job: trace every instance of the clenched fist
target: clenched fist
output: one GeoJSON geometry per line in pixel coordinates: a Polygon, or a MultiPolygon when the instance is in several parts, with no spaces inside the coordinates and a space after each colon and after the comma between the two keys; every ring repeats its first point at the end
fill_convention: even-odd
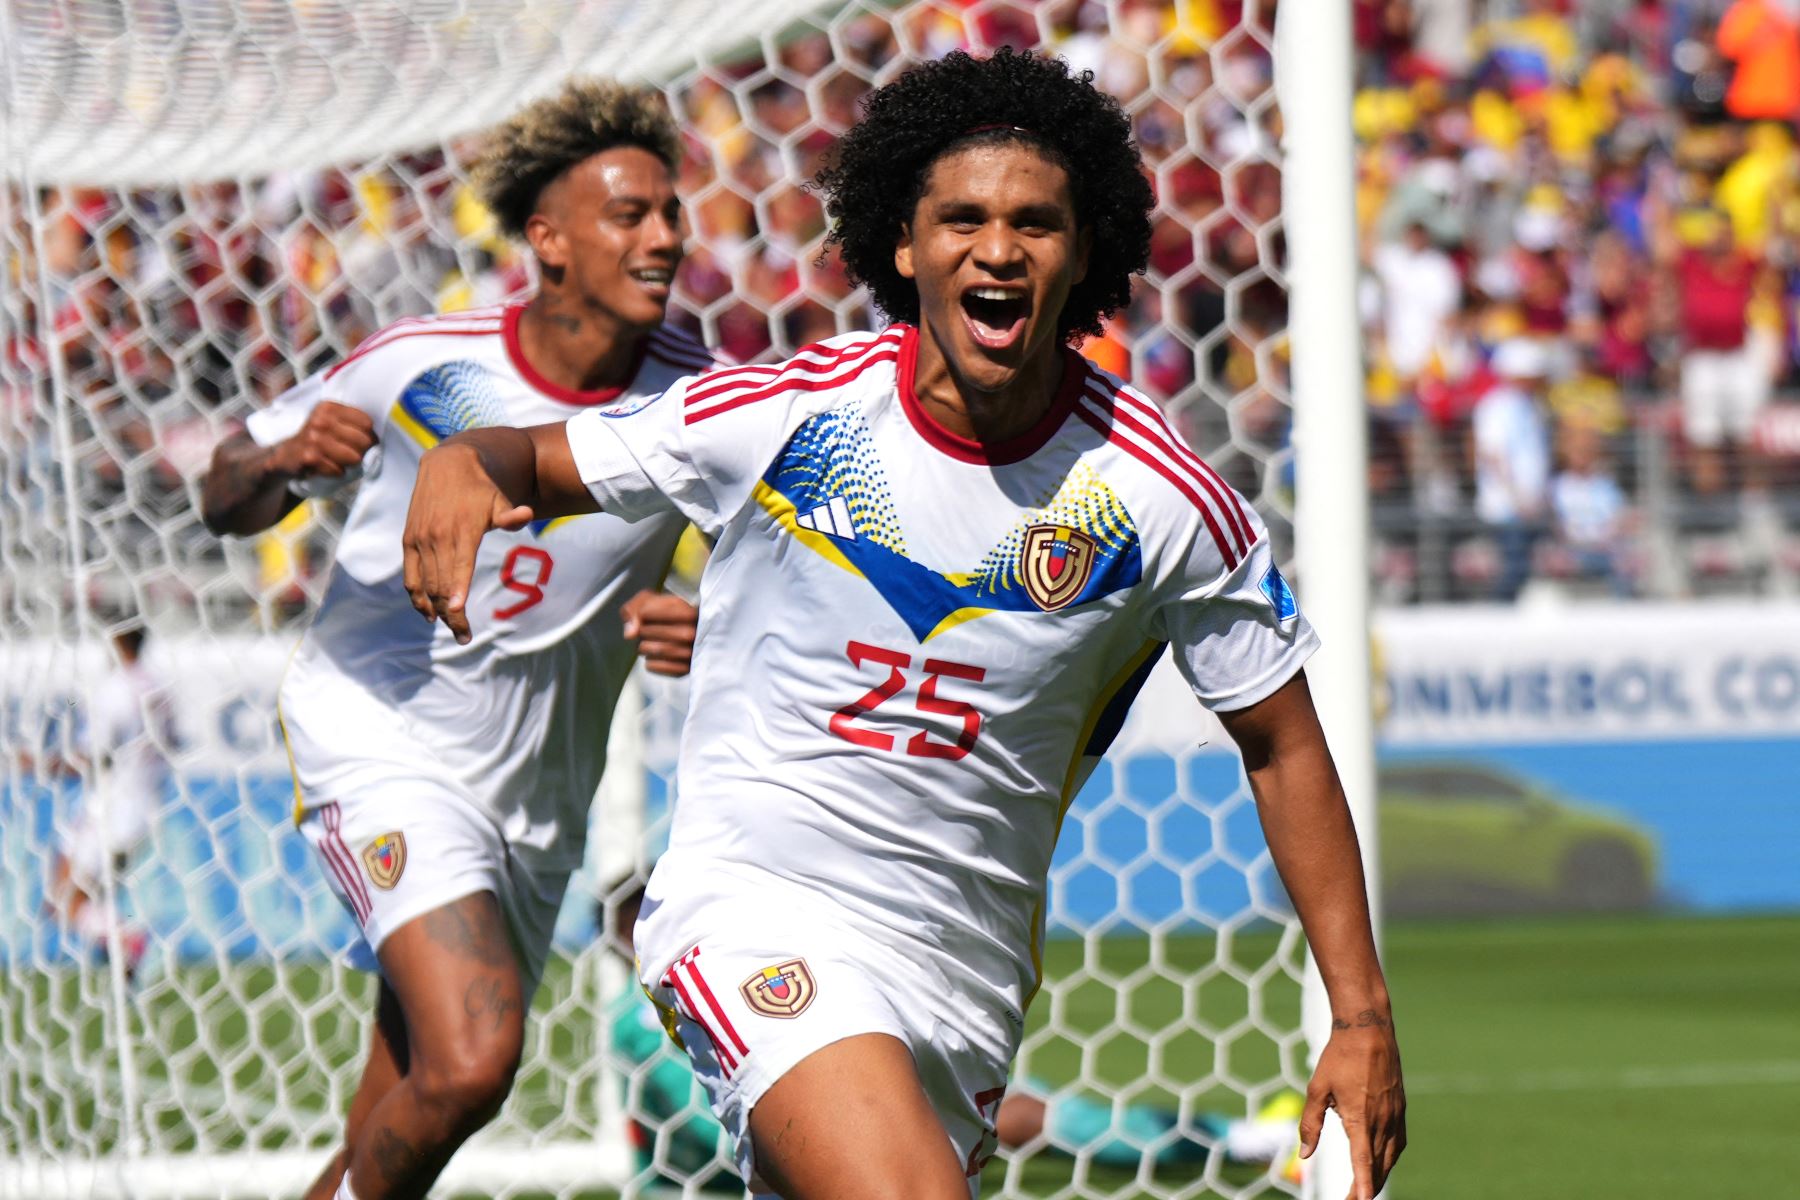
{"type": "Polygon", "coordinates": [[[632,597],[621,609],[624,637],[637,639],[639,654],[649,672],[672,677],[684,676],[690,671],[697,630],[698,610],[689,602],[676,595],[646,590],[632,597]]]}
{"type": "Polygon", "coordinates": [[[336,478],[357,467],[376,442],[376,432],[370,417],[359,409],[330,401],[322,401],[309,413],[303,428],[271,449],[271,470],[292,479],[303,480],[319,476],[336,478]]]}

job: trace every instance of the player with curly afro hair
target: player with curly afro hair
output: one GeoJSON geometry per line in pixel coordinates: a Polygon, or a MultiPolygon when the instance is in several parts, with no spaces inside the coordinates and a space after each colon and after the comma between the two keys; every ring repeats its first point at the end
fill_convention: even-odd
{"type": "Polygon", "coordinates": [[[1372,1200],[1404,1144],[1404,1094],[1387,990],[1375,949],[1355,830],[1302,670],[1317,640],[1275,565],[1267,531],[1250,507],[1185,446],[1153,401],[1086,363],[1069,345],[1122,305],[1147,256],[1151,194],[1121,108],[1059,60],[1003,51],[985,59],[956,52],[877,89],[817,180],[844,261],[895,324],[806,346],[784,362],[722,369],[681,383],[641,410],[583,413],[559,425],[461,432],[424,455],[407,523],[404,578],[416,610],[469,638],[469,583],[481,538],[500,525],[606,509],[627,516],[677,509],[718,538],[705,578],[707,649],[697,655],[670,846],[656,867],[633,939],[642,983],[689,1055],[751,1190],[794,1200],[964,1200],[999,1141],[1004,1084],[1038,980],[1050,857],[1062,812],[1164,646],[1241,751],[1272,856],[1324,976],[1336,1030],[1320,1054],[1301,1123],[1303,1156],[1315,1145],[1328,1102],[1352,1137],[1356,1200],[1372,1200]]]}
{"type": "Polygon", "coordinates": [[[1089,238],[1086,275],[1072,288],[1057,320],[1056,335],[1062,342],[1101,334],[1101,321],[1129,303],[1131,276],[1143,273],[1148,259],[1153,194],[1132,139],[1130,121],[1115,99],[1093,87],[1091,71],[1072,76],[1064,60],[1002,50],[985,60],[959,51],[916,68],[869,96],[862,118],[837,145],[833,161],[815,178],[833,225],[827,245],[837,245],[853,278],[868,286],[879,308],[893,320],[918,322],[919,300],[916,283],[896,269],[893,250],[901,231],[912,224],[931,169],[954,152],[978,146],[1014,145],[1039,154],[1066,174],[1078,229],[1089,238]]]}

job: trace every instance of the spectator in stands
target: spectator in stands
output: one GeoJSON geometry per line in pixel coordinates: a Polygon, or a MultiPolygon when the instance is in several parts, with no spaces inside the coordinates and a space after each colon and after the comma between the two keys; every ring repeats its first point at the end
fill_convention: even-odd
{"type": "Polygon", "coordinates": [[[1427,227],[1421,222],[1408,224],[1400,241],[1379,246],[1374,253],[1374,270],[1381,289],[1381,327],[1388,362],[1395,375],[1402,398],[1410,398],[1444,335],[1447,325],[1462,305],[1462,281],[1448,256],[1432,244],[1427,227]]]}
{"type": "Polygon", "coordinates": [[[1550,369],[1545,347],[1531,339],[1515,338],[1497,347],[1490,366],[1500,382],[1480,397],[1473,414],[1473,445],[1477,487],[1476,512],[1499,546],[1501,562],[1492,595],[1495,600],[1514,601],[1530,576],[1534,544],[1543,530],[1547,513],[1550,470],[1549,436],[1542,406],[1543,386],[1550,369]]]}
{"type": "Polygon", "coordinates": [[[1681,339],[1680,386],[1683,431],[1691,452],[1691,480],[1696,492],[1709,495],[1721,492],[1727,480],[1722,452],[1727,445],[1740,450],[1748,443],[1757,418],[1771,396],[1771,363],[1751,336],[1750,311],[1757,282],[1757,263],[1735,244],[1731,226],[1722,214],[1710,212],[1696,216],[1691,225],[1696,244],[1681,251],[1675,263],[1674,278],[1678,291],[1679,331],[1681,339]]]}
{"type": "Polygon", "coordinates": [[[1734,0],[1718,26],[1715,43],[1721,56],[1735,63],[1732,81],[1724,99],[1727,111],[1738,120],[1792,120],[1800,110],[1800,26],[1789,6],[1778,0],[1734,0]]]}
{"type": "Polygon", "coordinates": [[[1628,554],[1630,511],[1626,496],[1605,462],[1603,441],[1597,429],[1583,423],[1567,426],[1562,437],[1564,466],[1551,487],[1557,536],[1572,555],[1574,568],[1582,575],[1604,579],[1615,596],[1628,599],[1633,591],[1628,554]]]}

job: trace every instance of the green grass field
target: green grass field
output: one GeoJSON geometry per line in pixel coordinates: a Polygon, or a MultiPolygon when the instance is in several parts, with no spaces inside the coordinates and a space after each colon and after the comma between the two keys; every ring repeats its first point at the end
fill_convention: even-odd
{"type": "MultiPolygon", "coordinates": [[[[1400,925],[1388,931],[1386,951],[1407,1067],[1412,1144],[1389,1193],[1398,1200],[1471,1200],[1536,1198],[1766,1200],[1800,1195],[1800,1137],[1791,1124],[1800,1107],[1800,916],[1730,919],[1663,917],[1400,925]]],[[[358,1047],[337,980],[317,968],[236,969],[220,991],[215,973],[188,970],[145,987],[135,1014],[174,1055],[138,1057],[148,1102],[140,1117],[168,1148],[293,1145],[296,1124],[315,1143],[331,1137],[337,1111],[310,1046],[348,1064],[358,1047]],[[154,1100],[174,1078],[189,1097],[184,1106],[154,1100]],[[180,993],[214,995],[198,1015],[180,993]]],[[[1184,1091],[1196,1104],[1228,1108],[1234,1097],[1212,1073],[1264,1079],[1278,1067],[1279,1047],[1264,1031],[1293,1025],[1298,989],[1280,977],[1256,991],[1206,968],[1216,949],[1209,938],[1174,938],[1161,961],[1189,983],[1139,986],[1122,1007],[1111,984],[1091,978],[1061,994],[1054,1035],[1031,1033],[1031,1073],[1056,1084],[1079,1077],[1085,1052],[1093,1079],[1165,1104],[1184,1091]],[[1179,1032],[1153,1053],[1141,1035],[1180,1029],[1184,994],[1208,1025],[1235,1033],[1223,1053],[1201,1033],[1179,1032]],[[1172,1090],[1144,1082],[1154,1054],[1172,1090]]],[[[119,1133],[106,1097],[116,1096],[117,1076],[105,1057],[96,976],[0,974],[0,1036],[13,1052],[0,1057],[0,1156],[56,1145],[107,1148],[119,1133]],[[83,1014],[70,1024],[44,1020],[49,1011],[83,1014]]],[[[542,1040],[518,1083],[520,1114],[532,1124],[591,1124],[594,1081],[585,980],[560,963],[540,999],[542,1040]]],[[[1068,1161],[1039,1156],[1014,1170],[1022,1195],[1147,1196],[1131,1173],[1094,1170],[1076,1178],[1068,1161]]],[[[1148,942],[1115,938],[1086,967],[1117,979],[1148,962],[1148,942]]],[[[1265,935],[1239,939],[1230,956],[1247,971],[1270,958],[1275,942],[1265,935]]],[[[1068,976],[1083,964],[1081,943],[1056,942],[1046,959],[1052,978],[1068,976]]],[[[1158,1189],[1207,1196],[1196,1169],[1156,1176],[1158,1189]]],[[[1276,1196],[1243,1168],[1217,1175],[1235,1194],[1276,1196]]],[[[995,1162],[983,1192],[1002,1195],[1006,1164],[995,1162]]],[[[1033,1032],[1053,1016],[1047,994],[1032,1012],[1033,1032]]]]}
{"type": "Polygon", "coordinates": [[[1758,918],[1575,919],[1400,926],[1390,930],[1385,945],[1408,1079],[1410,1146],[1390,1193],[1399,1200],[1513,1200],[1550,1197],[1595,1200],[1786,1200],[1800,1190],[1800,916],[1758,918]]]}

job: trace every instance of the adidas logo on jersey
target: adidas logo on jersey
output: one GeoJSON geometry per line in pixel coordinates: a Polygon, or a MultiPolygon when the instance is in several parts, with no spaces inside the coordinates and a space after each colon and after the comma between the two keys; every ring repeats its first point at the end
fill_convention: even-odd
{"type": "Polygon", "coordinates": [[[857,536],[848,505],[842,496],[833,496],[828,502],[807,512],[795,515],[795,524],[801,528],[825,534],[833,537],[854,541],[857,536]]]}

